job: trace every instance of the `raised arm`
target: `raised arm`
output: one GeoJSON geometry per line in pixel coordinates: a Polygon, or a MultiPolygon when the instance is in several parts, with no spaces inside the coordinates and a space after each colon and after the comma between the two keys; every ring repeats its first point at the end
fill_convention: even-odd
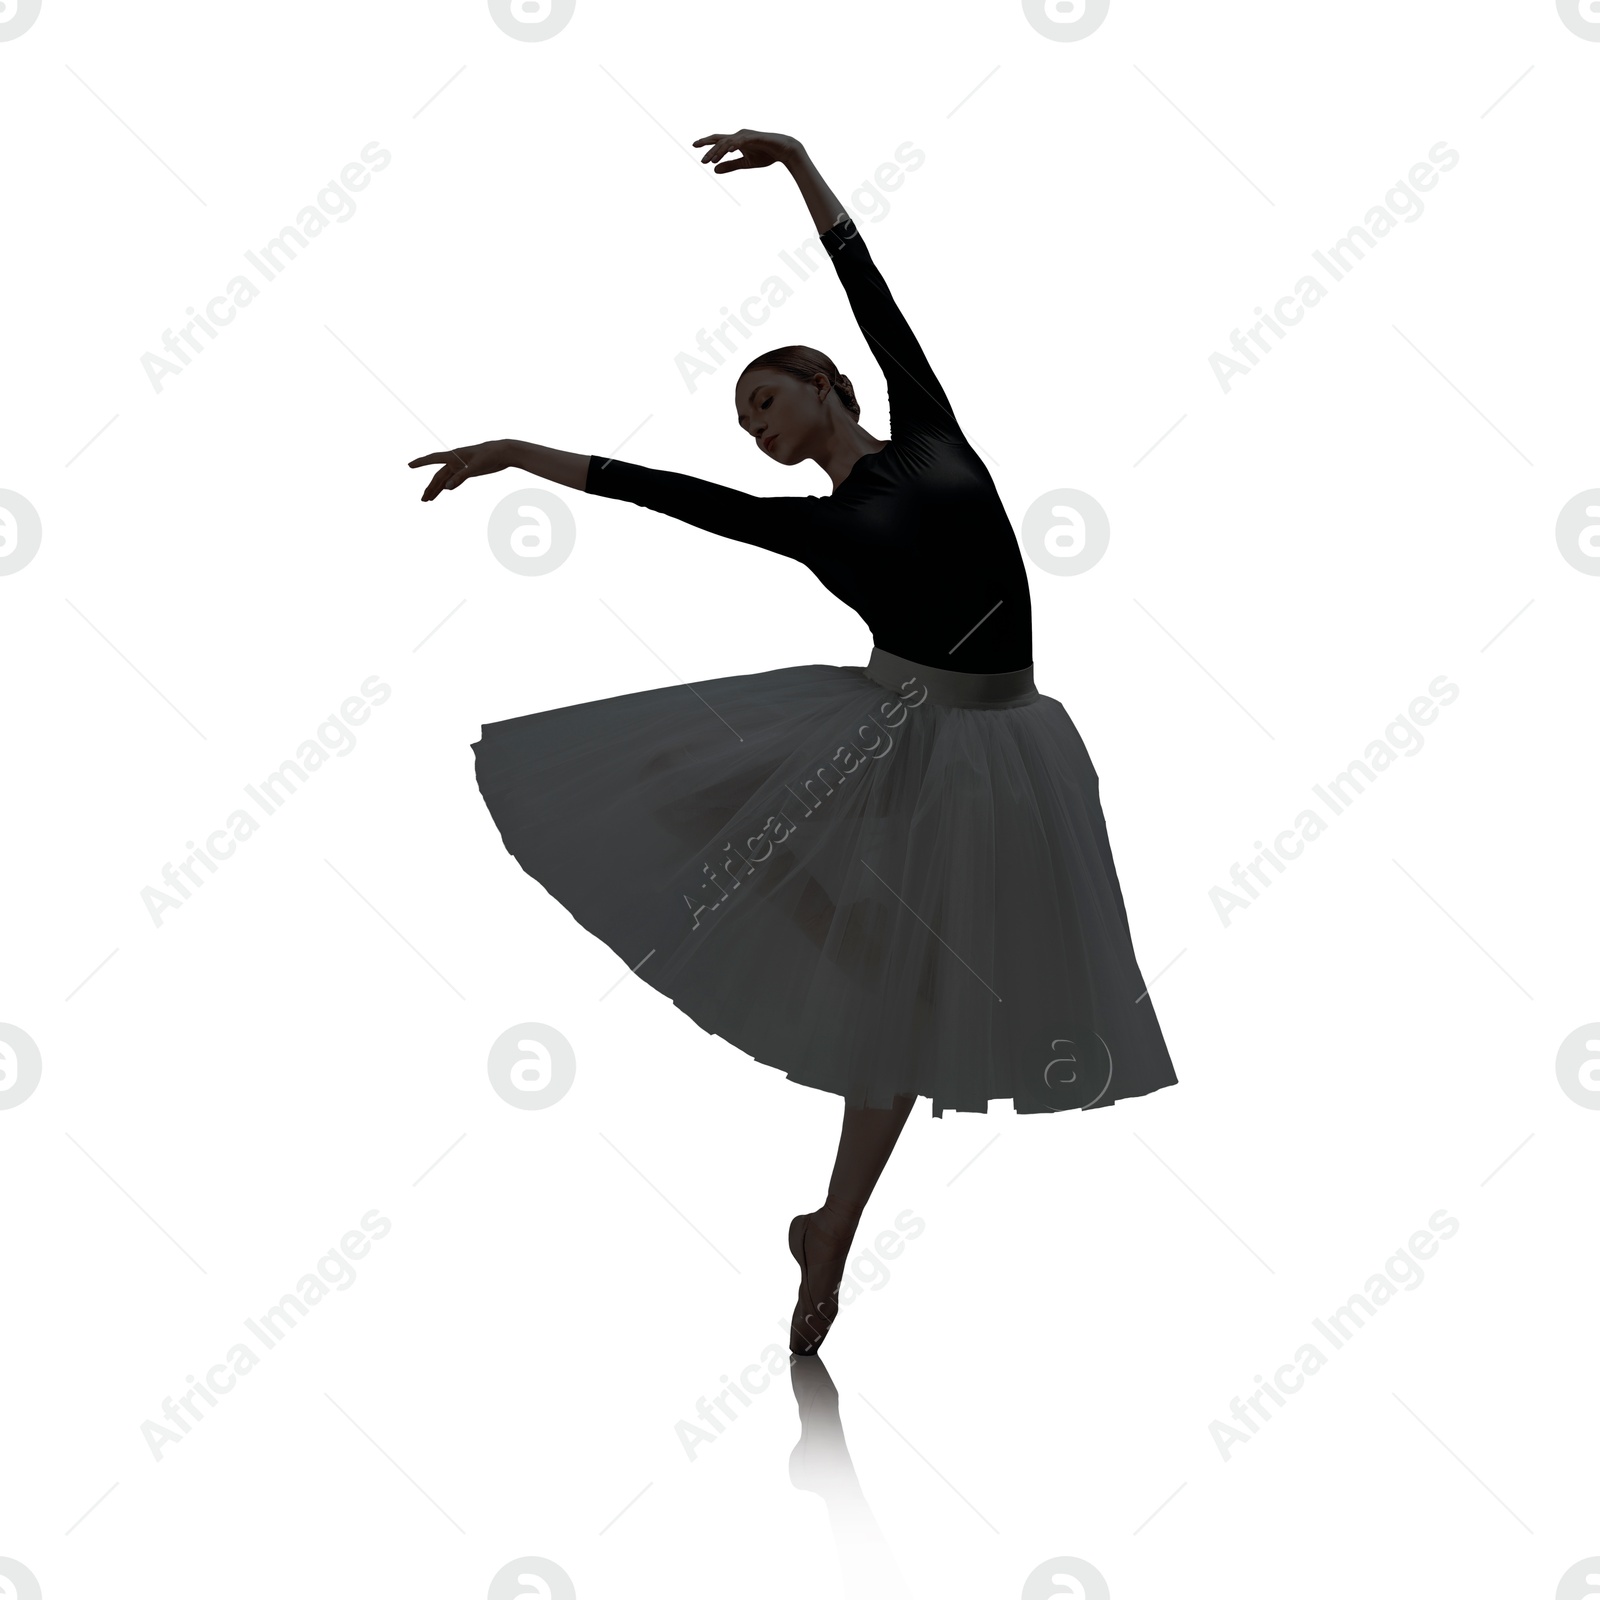
{"type": "Polygon", "coordinates": [[[777,164],[783,165],[794,179],[837,272],[859,326],[884,374],[889,394],[892,435],[921,430],[960,435],[948,398],[868,251],[854,220],[820,175],[801,142],[792,136],[744,129],[737,133],[706,136],[694,144],[709,146],[701,160],[715,162],[716,173],[777,164]],[[725,159],[733,149],[741,152],[737,159],[725,159]]]}
{"type": "Polygon", "coordinates": [[[849,218],[848,211],[828,186],[803,146],[798,140],[787,141],[788,153],[780,158],[793,179],[808,208],[813,224],[820,236],[849,218]]]}
{"type": "Polygon", "coordinates": [[[854,220],[847,216],[843,222],[819,235],[831,259],[861,331],[884,374],[888,394],[891,436],[900,438],[909,430],[959,435],[961,431],[945,391],[872,258],[854,220]]]}

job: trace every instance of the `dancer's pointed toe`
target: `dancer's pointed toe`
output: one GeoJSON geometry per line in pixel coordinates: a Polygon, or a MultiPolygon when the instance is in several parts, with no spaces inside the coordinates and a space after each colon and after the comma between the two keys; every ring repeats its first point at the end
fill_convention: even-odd
{"type": "Polygon", "coordinates": [[[815,1355],[829,1332],[839,1310],[838,1292],[850,1241],[819,1224],[820,1213],[806,1213],[792,1219],[789,1229],[789,1248],[801,1270],[801,1282],[790,1330],[790,1353],[797,1356],[815,1355]]]}

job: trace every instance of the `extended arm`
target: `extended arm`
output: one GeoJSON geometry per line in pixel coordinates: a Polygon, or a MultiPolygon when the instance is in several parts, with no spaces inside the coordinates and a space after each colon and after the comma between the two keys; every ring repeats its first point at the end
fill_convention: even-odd
{"type": "Polygon", "coordinates": [[[523,441],[508,441],[515,446],[516,458],[513,464],[537,476],[543,477],[569,488],[586,489],[591,462],[596,458],[590,455],[559,450],[523,441]]]}
{"type": "Polygon", "coordinates": [[[803,560],[801,551],[808,512],[817,504],[811,497],[770,497],[754,495],[697,477],[596,455],[592,456],[583,487],[591,493],[629,501],[734,540],[803,560]]]}
{"type": "Polygon", "coordinates": [[[438,468],[421,497],[425,502],[473,477],[516,467],[570,488],[631,501],[731,539],[800,559],[806,529],[814,525],[816,497],[770,497],[756,496],[689,475],[646,467],[614,458],[566,451],[519,440],[506,439],[465,446],[412,460],[410,467],[430,465],[438,468]]]}
{"type": "Polygon", "coordinates": [[[407,464],[413,468],[430,465],[438,468],[421,496],[424,502],[434,500],[442,491],[455,489],[469,478],[516,467],[571,488],[584,489],[591,459],[589,455],[557,450],[519,440],[503,439],[448,450],[414,459],[407,464]]]}

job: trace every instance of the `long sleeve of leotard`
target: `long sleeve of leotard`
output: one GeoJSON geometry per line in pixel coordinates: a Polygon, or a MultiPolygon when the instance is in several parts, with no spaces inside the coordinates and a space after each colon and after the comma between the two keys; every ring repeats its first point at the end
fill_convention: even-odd
{"type": "Polygon", "coordinates": [[[854,219],[849,217],[819,237],[829,253],[860,328],[884,374],[888,392],[892,437],[910,429],[960,434],[947,397],[919,343],[892,296],[854,219]]]}
{"type": "Polygon", "coordinates": [[[586,492],[630,501],[728,538],[799,559],[806,513],[817,505],[814,497],[761,497],[685,474],[653,468],[593,454],[584,485],[586,492]]]}

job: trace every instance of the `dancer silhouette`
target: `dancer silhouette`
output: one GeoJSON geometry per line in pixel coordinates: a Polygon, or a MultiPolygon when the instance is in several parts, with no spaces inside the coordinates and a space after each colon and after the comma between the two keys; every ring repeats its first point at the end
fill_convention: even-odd
{"type": "Polygon", "coordinates": [[[795,138],[746,129],[696,140],[718,173],[782,164],[793,177],[888,388],[889,439],[864,428],[853,386],[828,356],[803,344],[771,349],[747,364],[733,388],[737,419],[769,461],[818,464],[834,485],[828,496],[761,497],[676,472],[509,439],[422,456],[410,465],[436,467],[422,500],[513,465],[569,488],[621,499],[800,562],[868,623],[874,644],[866,666],[799,665],[580,703],[485,725],[474,747],[477,783],[506,848],[576,919],[702,1027],[798,1082],[842,1097],[842,1126],[825,1204],[791,1220],[788,1244],[801,1270],[790,1348],[812,1354],[832,1327],[849,1246],[915,1100],[926,1096],[936,1117],[1009,1099],[1018,1114],[1104,1106],[1178,1081],[1135,954],[1090,754],[1064,707],[1034,686],[1031,607],[1025,565],[998,492],[851,218],[795,138]]]}

